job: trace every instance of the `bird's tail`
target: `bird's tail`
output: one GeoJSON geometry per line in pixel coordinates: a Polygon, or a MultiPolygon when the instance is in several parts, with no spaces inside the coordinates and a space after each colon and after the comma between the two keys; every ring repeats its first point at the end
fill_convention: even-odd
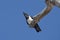
{"type": "Polygon", "coordinates": [[[37,23],[34,27],[37,32],[40,32],[41,30],[38,24],[37,23]]]}

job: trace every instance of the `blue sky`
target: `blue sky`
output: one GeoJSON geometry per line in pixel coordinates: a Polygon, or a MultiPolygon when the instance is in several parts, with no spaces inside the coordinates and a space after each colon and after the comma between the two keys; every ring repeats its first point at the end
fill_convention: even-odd
{"type": "Polygon", "coordinates": [[[0,40],[60,40],[60,8],[59,8],[55,6],[54,7],[50,12],[48,15],[47,15],[42,19],[41,19],[39,23],[38,23],[42,30],[42,31],[38,33],[33,29],[29,28],[30,27],[26,24],[25,17],[23,15],[23,11],[28,13],[29,15],[33,16],[42,11],[45,6],[46,6],[45,1],[46,0],[0,0],[0,40]]]}

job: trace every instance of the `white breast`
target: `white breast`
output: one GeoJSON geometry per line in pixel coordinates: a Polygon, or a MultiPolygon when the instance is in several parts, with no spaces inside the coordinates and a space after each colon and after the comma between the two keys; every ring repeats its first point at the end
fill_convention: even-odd
{"type": "Polygon", "coordinates": [[[34,20],[29,16],[29,19],[27,21],[29,24],[34,20]]]}

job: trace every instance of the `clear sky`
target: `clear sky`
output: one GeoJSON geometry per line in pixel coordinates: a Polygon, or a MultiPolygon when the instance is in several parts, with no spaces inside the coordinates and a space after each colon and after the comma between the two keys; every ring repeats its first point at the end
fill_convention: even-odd
{"type": "Polygon", "coordinates": [[[42,19],[41,19],[39,23],[38,23],[42,30],[42,31],[38,33],[33,29],[29,28],[29,27],[26,22],[25,17],[23,15],[23,11],[28,13],[29,15],[33,16],[42,11],[46,5],[45,2],[45,0],[0,0],[0,40],[60,40],[60,8],[59,8],[55,6],[53,8],[48,15],[47,15],[42,19]]]}

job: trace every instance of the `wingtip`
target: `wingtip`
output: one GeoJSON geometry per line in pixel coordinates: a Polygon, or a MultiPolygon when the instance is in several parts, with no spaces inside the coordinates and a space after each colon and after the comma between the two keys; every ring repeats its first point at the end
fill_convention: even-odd
{"type": "Polygon", "coordinates": [[[41,32],[43,30],[39,30],[36,32],[41,32]]]}

